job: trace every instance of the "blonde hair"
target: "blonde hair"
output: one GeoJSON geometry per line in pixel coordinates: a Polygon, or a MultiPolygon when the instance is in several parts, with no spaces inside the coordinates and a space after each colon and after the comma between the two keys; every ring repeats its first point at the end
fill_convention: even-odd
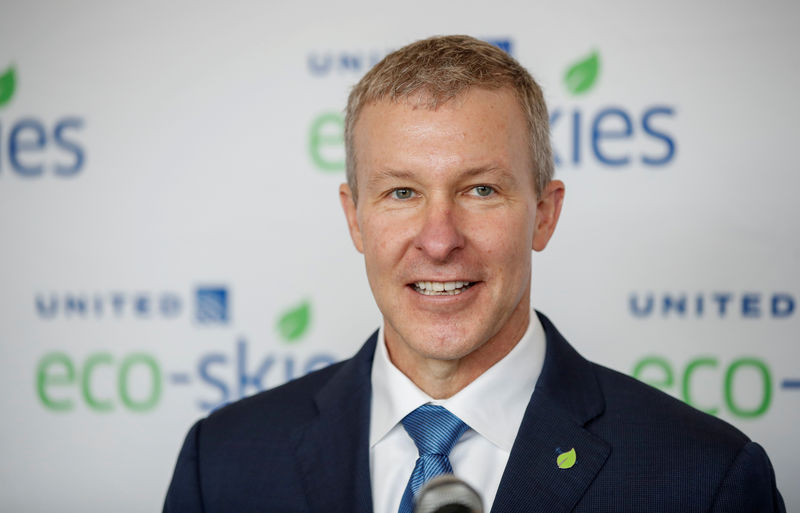
{"type": "Polygon", "coordinates": [[[549,118],[541,89],[528,72],[509,54],[497,47],[469,36],[455,35],[433,37],[415,42],[389,54],[372,68],[353,88],[348,99],[345,118],[345,139],[347,180],[355,200],[357,196],[356,157],[353,138],[354,128],[363,107],[369,103],[387,100],[393,102],[414,98],[418,105],[433,109],[467,92],[470,87],[489,89],[511,88],[518,100],[528,122],[533,172],[537,195],[541,193],[553,177],[554,169],[549,133],[549,118]]]}

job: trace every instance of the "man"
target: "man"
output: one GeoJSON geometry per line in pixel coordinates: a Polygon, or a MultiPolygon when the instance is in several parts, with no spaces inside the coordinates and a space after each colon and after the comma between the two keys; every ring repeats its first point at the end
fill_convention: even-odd
{"type": "Polygon", "coordinates": [[[164,511],[273,511],[410,512],[420,485],[434,474],[452,471],[481,492],[488,512],[560,511],[784,511],[770,463],[764,451],[736,429],[625,376],[586,361],[571,348],[546,317],[530,312],[531,250],[544,250],[558,222],[565,186],[554,179],[546,109],[539,87],[517,62],[497,48],[466,36],[451,36],[419,41],[387,56],[360,81],[349,97],[346,120],[348,182],[339,192],[353,244],[363,254],[370,285],[384,323],[352,359],[222,409],[193,426],[180,454],[164,511]]]}

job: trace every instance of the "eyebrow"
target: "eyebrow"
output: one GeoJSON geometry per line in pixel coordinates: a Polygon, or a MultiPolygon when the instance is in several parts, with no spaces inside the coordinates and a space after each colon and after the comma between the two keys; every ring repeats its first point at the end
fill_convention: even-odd
{"type": "MultiPolygon", "coordinates": [[[[479,166],[465,170],[459,174],[459,179],[472,178],[483,175],[496,175],[511,181],[512,185],[516,185],[517,181],[512,172],[504,167],[493,165],[479,166]]],[[[385,180],[397,179],[402,180],[410,180],[415,181],[415,173],[407,170],[397,169],[379,169],[369,178],[368,183],[372,184],[379,183],[385,180]]]]}
{"type": "Polygon", "coordinates": [[[410,179],[414,176],[412,172],[404,170],[388,169],[380,169],[373,174],[368,181],[371,183],[378,182],[387,179],[410,179]]]}
{"type": "Polygon", "coordinates": [[[482,166],[474,168],[471,168],[463,172],[461,176],[463,178],[470,178],[485,175],[495,175],[507,179],[515,184],[516,184],[516,180],[512,172],[508,169],[504,167],[495,165],[488,166],[482,166]]]}

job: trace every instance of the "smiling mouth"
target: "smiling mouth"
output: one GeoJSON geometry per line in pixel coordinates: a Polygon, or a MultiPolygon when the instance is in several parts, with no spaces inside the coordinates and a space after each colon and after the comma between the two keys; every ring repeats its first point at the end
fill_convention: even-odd
{"type": "Polygon", "coordinates": [[[442,282],[419,281],[412,284],[415,291],[421,294],[430,296],[453,295],[457,295],[465,291],[477,282],[456,281],[442,282]]]}

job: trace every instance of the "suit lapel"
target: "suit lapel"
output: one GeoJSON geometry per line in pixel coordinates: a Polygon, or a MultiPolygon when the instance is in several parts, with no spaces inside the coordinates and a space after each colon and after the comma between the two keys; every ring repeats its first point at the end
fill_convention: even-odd
{"type": "Polygon", "coordinates": [[[492,508],[492,513],[539,512],[571,512],[604,464],[611,451],[611,447],[584,428],[585,424],[603,412],[604,401],[591,364],[572,349],[547,318],[539,314],[547,339],[547,347],[544,365],[513,447],[492,508]],[[557,456],[574,448],[577,456],[573,467],[562,469],[557,465],[557,456]]]}
{"type": "MultiPolygon", "coordinates": [[[[513,447],[492,508],[492,513],[545,512],[571,512],[608,458],[612,448],[583,427],[604,411],[604,401],[591,364],[581,357],[566,341],[547,318],[539,314],[547,339],[547,350],[543,368],[513,447]],[[557,464],[558,454],[575,448],[576,462],[570,469],[560,469],[557,464]]],[[[311,512],[372,513],[372,501],[370,484],[368,439],[371,391],[371,367],[377,336],[377,331],[353,358],[342,365],[316,397],[319,416],[303,428],[299,428],[293,441],[301,470],[307,500],[311,512]]]]}
{"type": "Polygon", "coordinates": [[[371,367],[377,336],[377,331],[352,359],[344,363],[321,390],[315,399],[319,414],[305,429],[299,429],[294,441],[299,464],[304,475],[304,487],[311,512],[372,513],[372,503],[370,483],[368,435],[370,421],[371,367]]]}

